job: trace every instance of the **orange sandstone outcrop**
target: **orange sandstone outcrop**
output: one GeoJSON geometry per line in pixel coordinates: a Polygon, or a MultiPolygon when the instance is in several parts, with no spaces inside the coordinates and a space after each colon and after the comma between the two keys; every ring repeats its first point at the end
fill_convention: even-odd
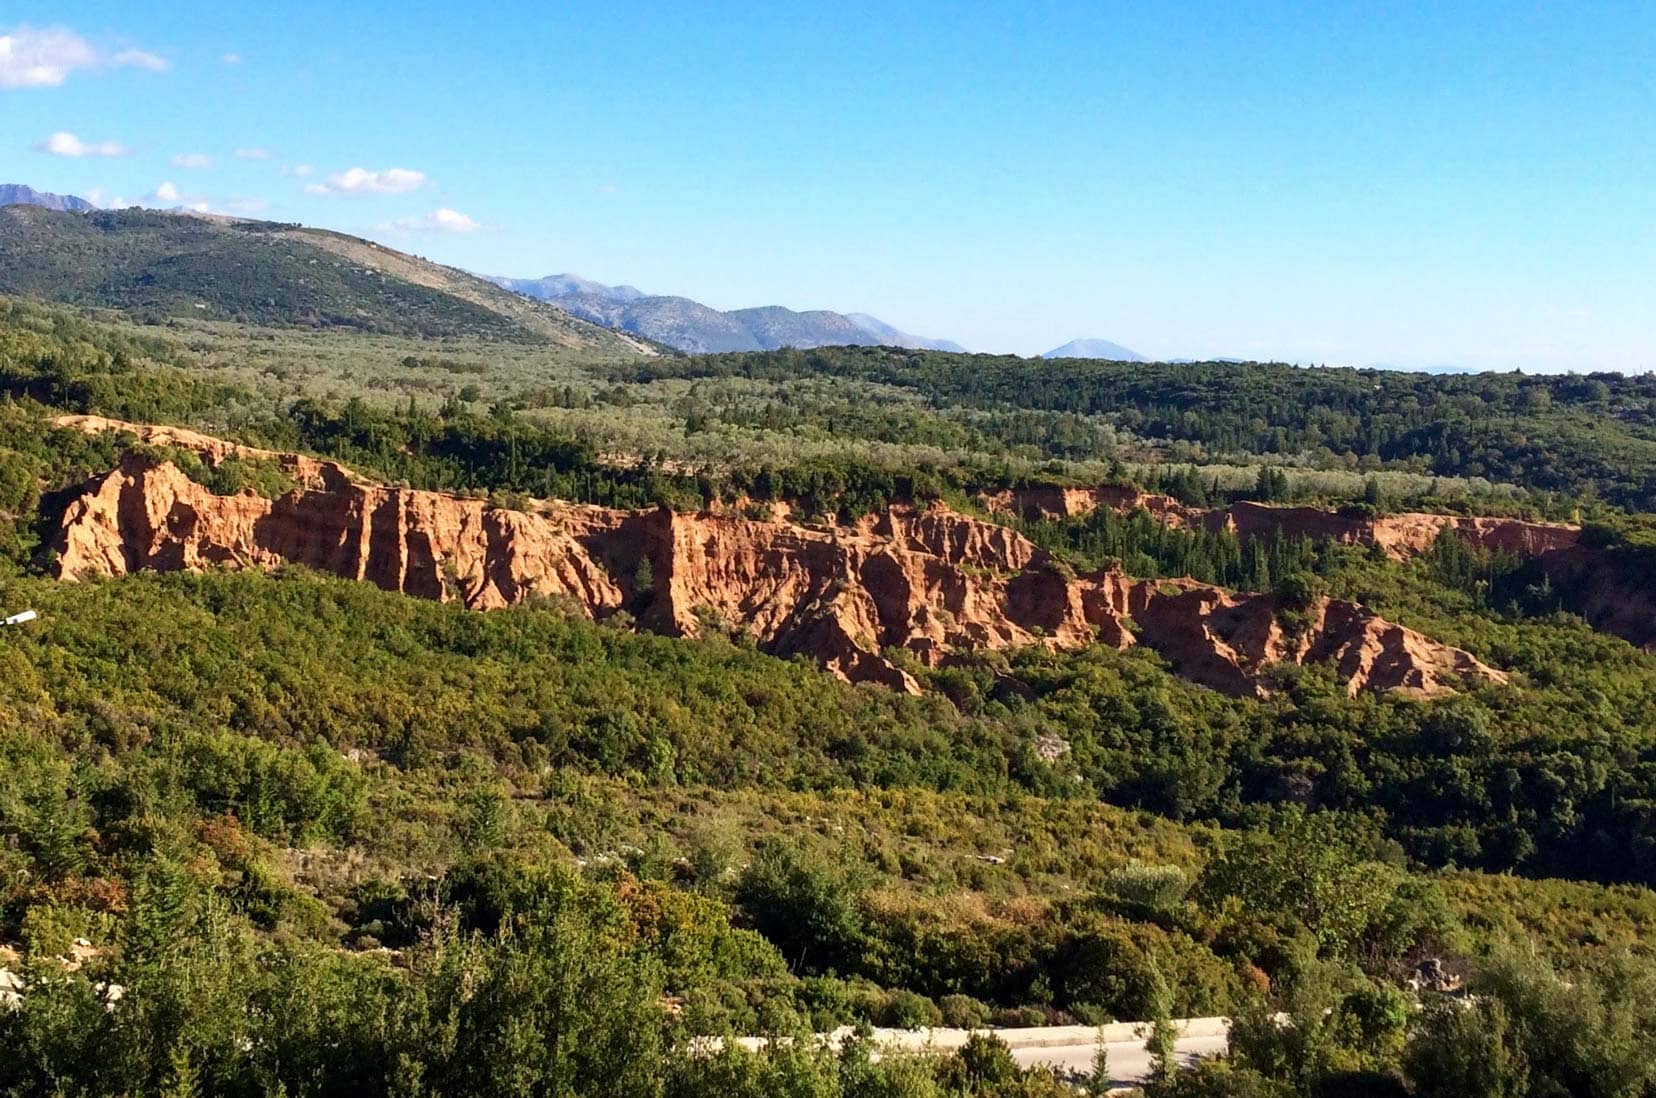
{"type": "Polygon", "coordinates": [[[1470,678],[1505,683],[1506,677],[1465,652],[1434,641],[1417,632],[1388,621],[1356,603],[1322,598],[1312,607],[1301,627],[1290,630],[1276,614],[1262,611],[1263,596],[1236,595],[1200,584],[1186,584],[1182,594],[1152,598],[1136,617],[1143,639],[1163,655],[1180,674],[1229,694],[1259,693],[1258,677],[1267,667],[1282,663],[1329,663],[1353,695],[1362,689],[1398,689],[1425,696],[1441,693],[1470,678]]]}
{"type": "Polygon", "coordinates": [[[1308,507],[1239,502],[1223,510],[1210,512],[1203,521],[1211,529],[1229,529],[1245,539],[1279,530],[1287,535],[1329,539],[1344,545],[1376,546],[1394,560],[1407,560],[1429,550],[1445,531],[1450,531],[1480,549],[1500,550],[1529,558],[1576,546],[1580,539],[1580,527],[1515,519],[1422,513],[1399,513],[1376,517],[1352,515],[1308,507]]]}
{"type": "Polygon", "coordinates": [[[347,482],[356,478],[337,463],[285,452],[272,451],[235,443],[188,429],[164,425],[139,424],[92,415],[63,415],[53,420],[55,427],[80,431],[87,434],[115,433],[131,435],[144,444],[192,451],[214,466],[231,456],[276,462],[299,483],[307,487],[324,488],[335,482],[347,482]]]}
{"type": "MultiPolygon", "coordinates": [[[[169,464],[130,453],[116,470],[92,482],[66,510],[54,541],[59,576],[120,575],[144,569],[271,568],[293,562],[416,596],[493,610],[542,597],[557,597],[598,619],[627,609],[648,629],[690,637],[715,624],[749,632],[767,652],[808,655],[841,677],[914,691],[918,684],[887,652],[899,648],[927,666],[940,666],[961,652],[1038,644],[1068,650],[1100,642],[1120,649],[1145,643],[1193,680],[1234,695],[1263,695],[1262,674],[1275,663],[1332,664],[1351,691],[1398,689],[1425,696],[1451,690],[1468,679],[1503,683],[1504,674],[1350,603],[1322,601],[1292,631],[1269,596],[1234,594],[1191,582],[1144,583],[1111,571],[1079,577],[1013,530],[936,507],[895,507],[846,528],[755,520],[727,514],[624,511],[549,501],[513,511],[473,498],[371,484],[330,463],[315,463],[300,488],[275,501],[255,495],[217,496],[169,464]]],[[[233,451],[211,439],[196,448],[211,462],[233,451]]],[[[175,432],[169,445],[189,444],[175,432]]]]}
{"type": "Polygon", "coordinates": [[[275,501],[250,493],[219,497],[169,464],[128,454],[116,470],[92,483],[65,511],[55,543],[58,575],[69,580],[85,574],[122,575],[141,570],[202,570],[218,566],[272,568],[291,562],[426,598],[457,601],[484,610],[516,605],[534,595],[569,595],[599,611],[619,607],[624,597],[607,566],[592,559],[584,543],[627,517],[623,513],[563,504],[535,514],[492,508],[484,500],[376,486],[330,473],[324,486],[298,489],[275,501]]]}
{"type": "Polygon", "coordinates": [[[1202,521],[1207,512],[1187,506],[1171,496],[1141,493],[1131,489],[1108,484],[1093,488],[1038,486],[983,493],[977,498],[991,513],[1008,515],[1029,522],[1056,521],[1087,516],[1102,506],[1126,514],[1141,508],[1170,526],[1183,527],[1202,521]]]}
{"type": "Polygon", "coordinates": [[[1125,514],[1143,508],[1168,525],[1230,531],[1244,540],[1279,532],[1292,537],[1326,538],[1343,545],[1374,547],[1393,560],[1406,561],[1425,553],[1448,531],[1474,546],[1534,560],[1552,584],[1569,592],[1570,607],[1595,628],[1656,651],[1656,588],[1645,574],[1616,564],[1612,555],[1583,543],[1580,526],[1502,518],[1420,513],[1402,513],[1373,517],[1300,506],[1240,502],[1223,509],[1200,511],[1162,496],[1145,495],[1109,485],[1094,489],[1044,487],[982,494],[978,500],[993,512],[1035,521],[1082,517],[1104,506],[1125,514]]]}
{"type": "Polygon", "coordinates": [[[1040,487],[985,493],[978,498],[989,511],[1033,521],[1081,518],[1104,506],[1125,515],[1141,508],[1169,526],[1229,530],[1245,540],[1279,531],[1289,536],[1331,540],[1342,545],[1377,546],[1392,559],[1407,560],[1430,549],[1444,530],[1450,530],[1477,547],[1537,557],[1576,546],[1581,536],[1578,526],[1511,519],[1422,513],[1398,513],[1375,518],[1310,507],[1239,502],[1222,509],[1205,510],[1188,506],[1166,495],[1146,494],[1107,484],[1096,488],[1040,487]]]}

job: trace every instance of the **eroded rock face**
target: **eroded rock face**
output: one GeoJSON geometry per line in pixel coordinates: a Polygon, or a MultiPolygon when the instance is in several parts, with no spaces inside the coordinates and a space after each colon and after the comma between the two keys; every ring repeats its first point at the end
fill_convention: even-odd
{"type": "Polygon", "coordinates": [[[1415,513],[1399,513],[1373,518],[1311,508],[1239,502],[1221,511],[1210,512],[1203,522],[1211,529],[1230,529],[1245,539],[1279,530],[1288,535],[1331,539],[1340,544],[1377,547],[1394,560],[1408,560],[1429,550],[1447,530],[1478,548],[1503,551],[1527,558],[1577,546],[1582,532],[1578,526],[1501,518],[1415,513]]]}
{"type": "Polygon", "coordinates": [[[1043,487],[983,494],[978,500],[992,511],[1033,521],[1082,517],[1104,506],[1125,514],[1143,508],[1168,525],[1230,531],[1245,540],[1278,532],[1293,537],[1326,538],[1343,545],[1376,548],[1394,561],[1408,561],[1430,550],[1446,531],[1476,547],[1534,560],[1553,584],[1570,592],[1571,608],[1595,628],[1649,650],[1656,650],[1656,588],[1647,576],[1614,565],[1604,551],[1583,543],[1580,526],[1500,518],[1402,512],[1374,518],[1307,507],[1240,502],[1223,509],[1202,511],[1163,496],[1147,495],[1111,486],[1092,489],[1043,487]]]}
{"type": "Polygon", "coordinates": [[[491,508],[484,500],[370,485],[353,479],[333,479],[324,487],[298,489],[275,501],[252,493],[218,497],[170,464],[127,454],[118,469],[94,482],[65,512],[54,546],[59,576],[121,575],[141,570],[202,570],[213,567],[274,567],[290,562],[425,598],[457,600],[472,608],[493,609],[517,604],[535,596],[569,596],[599,612],[620,608],[626,595],[608,564],[596,561],[587,546],[630,520],[635,525],[645,517],[573,505],[554,505],[534,514],[491,508]]]}
{"type": "Polygon", "coordinates": [[[1570,608],[1599,630],[1622,638],[1648,651],[1656,652],[1656,578],[1643,566],[1616,566],[1603,550],[1583,544],[1544,553],[1538,559],[1549,580],[1556,586],[1569,592],[1570,608]]]}
{"type": "Polygon", "coordinates": [[[1339,600],[1319,599],[1299,621],[1289,624],[1265,596],[1237,595],[1200,584],[1184,584],[1181,593],[1154,596],[1135,619],[1142,627],[1140,637],[1168,659],[1179,673],[1229,694],[1259,694],[1258,676],[1274,663],[1330,663],[1353,695],[1362,690],[1401,690],[1423,696],[1441,694],[1470,679],[1505,683],[1507,677],[1465,652],[1433,641],[1418,632],[1385,620],[1359,604],[1339,600]]]}
{"type": "Polygon", "coordinates": [[[354,478],[345,468],[337,463],[285,452],[271,451],[235,443],[188,429],[164,425],[137,424],[93,415],[64,415],[53,420],[54,426],[90,434],[114,433],[131,435],[143,443],[159,447],[173,447],[194,452],[214,466],[231,456],[276,462],[299,483],[309,488],[324,488],[351,482],[354,478]]]}
{"type": "Polygon", "coordinates": [[[1331,540],[1341,545],[1376,546],[1394,560],[1408,560],[1429,550],[1445,530],[1450,530],[1477,547],[1530,557],[1572,548],[1580,541],[1580,527],[1511,519],[1402,512],[1375,518],[1310,507],[1239,502],[1222,509],[1206,510],[1190,507],[1168,496],[1141,493],[1109,485],[1093,488],[1040,487],[983,494],[978,498],[990,511],[1034,521],[1081,518],[1104,506],[1125,515],[1141,508],[1168,525],[1231,531],[1245,540],[1279,531],[1289,536],[1331,540]]]}
{"type": "Polygon", "coordinates": [[[1169,525],[1181,528],[1200,523],[1209,512],[1187,506],[1171,496],[1136,492],[1131,489],[1108,485],[1095,488],[1041,486],[979,494],[978,500],[991,512],[1020,518],[1027,522],[1056,521],[1084,517],[1104,506],[1124,514],[1141,508],[1169,525]]]}
{"type": "MultiPolygon", "coordinates": [[[[1285,628],[1274,600],[1187,582],[1139,582],[1114,571],[1079,577],[1013,530],[936,507],[893,507],[850,527],[817,526],[712,513],[632,512],[553,502],[520,511],[493,507],[481,499],[374,485],[331,463],[317,463],[300,488],[275,501],[252,494],[219,497],[168,464],[129,454],[118,469],[92,482],[64,514],[54,542],[59,576],[122,575],[136,571],[304,565],[415,596],[492,610],[542,597],[562,599],[596,619],[627,609],[648,629],[693,637],[715,623],[751,633],[767,652],[810,655],[840,677],[914,691],[918,684],[887,652],[899,648],[929,667],[974,649],[1149,645],[1190,679],[1238,696],[1263,694],[1261,675],[1274,664],[1324,662],[1334,666],[1351,691],[1398,689],[1421,695],[1439,694],[1470,680],[1505,682],[1503,673],[1350,603],[1321,601],[1295,631],[1285,628]]],[[[212,439],[199,450],[210,461],[231,452],[212,439]]]]}

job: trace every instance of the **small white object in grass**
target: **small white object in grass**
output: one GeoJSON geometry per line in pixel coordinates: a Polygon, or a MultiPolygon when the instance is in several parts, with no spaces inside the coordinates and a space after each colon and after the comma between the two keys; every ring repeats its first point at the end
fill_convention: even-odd
{"type": "Polygon", "coordinates": [[[0,624],[4,626],[14,626],[21,625],[36,620],[39,616],[37,612],[33,610],[28,610],[4,619],[0,624]]]}

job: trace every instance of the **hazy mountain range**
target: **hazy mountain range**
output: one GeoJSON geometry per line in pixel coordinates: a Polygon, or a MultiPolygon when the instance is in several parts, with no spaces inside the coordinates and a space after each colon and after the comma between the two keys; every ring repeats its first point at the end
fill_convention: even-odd
{"type": "Polygon", "coordinates": [[[883,345],[957,352],[965,350],[953,341],[914,336],[866,314],[842,314],[824,310],[796,311],[776,305],[723,312],[686,297],[647,294],[631,286],[608,286],[569,273],[536,279],[490,278],[499,286],[552,303],[579,318],[632,333],[692,353],[768,350],[788,346],[803,348],[840,345],[883,345]]]}
{"type": "MultiPolygon", "coordinates": [[[[39,270],[27,263],[0,280],[0,292],[25,292],[60,300],[172,311],[185,305],[197,311],[220,303],[230,315],[313,325],[357,326],[389,331],[485,327],[501,322],[555,331],[560,342],[609,346],[610,341],[577,324],[582,321],[691,353],[704,353],[852,345],[879,345],[962,353],[966,350],[954,341],[912,335],[868,314],[769,306],[721,311],[686,297],[648,294],[631,285],[608,285],[567,273],[532,279],[470,276],[333,232],[272,226],[262,239],[334,251],[330,265],[354,262],[400,276],[396,294],[381,286],[370,305],[356,287],[318,285],[319,280],[294,268],[290,299],[262,303],[237,300],[222,280],[240,261],[231,256],[239,237],[213,234],[193,218],[181,222],[157,221],[136,210],[92,232],[74,225],[13,220],[0,224],[0,238],[25,235],[54,244],[43,254],[66,259],[39,270]],[[481,281],[554,306],[552,313],[525,313],[479,290],[481,281]],[[424,294],[425,301],[404,300],[389,308],[389,298],[424,294]],[[70,251],[88,261],[80,265],[66,264],[70,251]],[[119,239],[121,248],[106,255],[103,246],[119,239]],[[82,286],[86,278],[112,280],[82,286]],[[557,321],[560,312],[575,320],[557,321]]],[[[23,184],[0,184],[0,206],[31,206],[58,212],[99,213],[95,204],[78,197],[42,192],[23,184]]],[[[1046,353],[1043,358],[1093,358],[1135,362],[1147,360],[1133,350],[1104,339],[1077,339],[1046,353]]],[[[260,257],[316,265],[314,254],[265,250],[260,257]]],[[[257,223],[214,218],[225,225],[257,223]]]]}
{"type": "Polygon", "coordinates": [[[85,212],[97,209],[92,203],[82,198],[37,191],[27,185],[15,184],[0,184],[0,206],[15,205],[31,205],[59,211],[85,212]]]}

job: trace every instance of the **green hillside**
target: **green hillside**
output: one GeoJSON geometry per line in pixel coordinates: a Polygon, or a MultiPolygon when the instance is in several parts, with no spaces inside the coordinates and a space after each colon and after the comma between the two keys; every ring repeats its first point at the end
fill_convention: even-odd
{"type": "Polygon", "coordinates": [[[74,214],[18,205],[0,209],[0,293],[68,304],[118,309],[146,322],[171,317],[232,321],[241,324],[349,330],[430,338],[472,336],[498,340],[545,340],[598,352],[625,349],[638,354],[644,344],[575,319],[550,306],[529,302],[480,279],[343,235],[266,222],[204,217],[135,209],[74,214]]]}
{"type": "MultiPolygon", "coordinates": [[[[125,442],[50,426],[62,411],[209,427],[244,440],[337,457],[385,481],[487,494],[505,506],[527,492],[628,506],[787,499],[814,522],[835,523],[896,500],[946,498],[966,508],[976,488],[1109,477],[1203,501],[1291,497],[1379,510],[1399,504],[1559,515],[1581,510],[1630,569],[1644,566],[1648,390],[1644,379],[1431,379],[1249,367],[1144,368],[1155,385],[1115,368],[847,350],[632,363],[568,352],[476,332],[437,339],[325,329],[298,333],[204,319],[150,325],[9,299],[0,302],[0,611],[37,608],[41,620],[0,634],[0,965],[24,983],[14,1009],[0,1002],[0,1095],[568,1095],[1050,1098],[1074,1092],[1047,1072],[1020,1070],[987,1038],[960,1055],[880,1060],[797,1045],[712,1054],[698,1037],[881,1025],[1026,1025],[1221,1013],[1237,1016],[1230,1062],[1151,1082],[1151,1098],[1372,1094],[1647,1095],[1656,1072],[1656,656],[1594,631],[1515,559],[1441,550],[1407,565],[1305,539],[1240,547],[1133,516],[1028,527],[1069,568],[1113,557],[1146,578],[1203,570],[1242,589],[1328,589],[1511,670],[1514,683],[1431,700],[1348,695],[1325,670],[1286,668],[1265,702],[1198,689],[1144,651],[988,653],[920,676],[922,697],[842,684],[811,664],[762,655],[738,633],[684,642],[591,622],[552,602],[481,615],[307,572],[146,575],[72,585],[48,579],[50,524],[85,480],[115,463],[125,442]],[[1507,484],[1437,475],[1432,416],[1470,430],[1498,416],[1514,436],[1477,459],[1508,470],[1507,484]],[[1412,988],[1409,978],[1428,959],[1467,982],[1473,999],[1412,988]],[[1496,1089],[1461,1087],[1453,1065],[1492,1063],[1496,1089]]],[[[215,492],[285,490],[268,468],[189,469],[215,492]]]]}

